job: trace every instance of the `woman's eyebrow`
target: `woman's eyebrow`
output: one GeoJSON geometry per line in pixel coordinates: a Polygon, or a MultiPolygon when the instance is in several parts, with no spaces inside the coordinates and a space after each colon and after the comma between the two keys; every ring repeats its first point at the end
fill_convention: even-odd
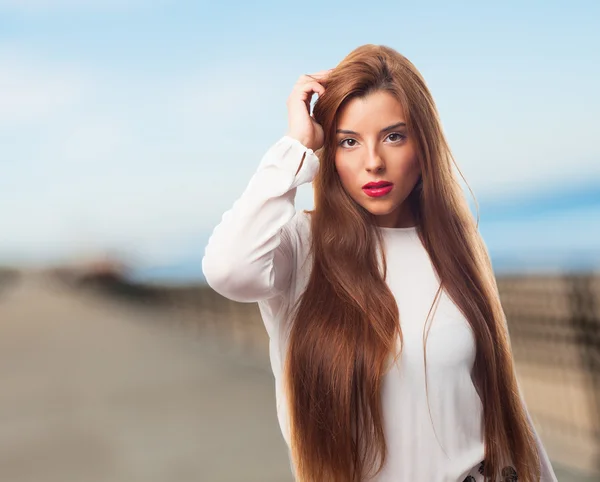
{"type": "MultiPolygon", "coordinates": [[[[397,123],[381,129],[380,133],[383,133],[396,128],[401,127],[405,127],[406,123],[402,121],[397,123]]],[[[351,130],[340,129],[337,129],[336,132],[338,134],[343,134],[360,135],[356,132],[351,130]]]]}

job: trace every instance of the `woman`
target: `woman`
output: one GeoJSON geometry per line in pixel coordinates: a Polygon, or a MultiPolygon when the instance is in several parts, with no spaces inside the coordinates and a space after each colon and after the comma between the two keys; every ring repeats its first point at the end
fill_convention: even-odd
{"type": "Polygon", "coordinates": [[[276,384],[277,415],[297,480],[302,482],[415,481],[556,481],[549,460],[532,424],[517,383],[507,329],[488,253],[452,168],[452,156],[445,139],[433,99],[420,73],[409,60],[387,46],[363,45],[352,52],[334,69],[300,77],[288,99],[288,132],[267,151],[243,194],[227,211],[209,239],[202,264],[207,283],[223,296],[242,302],[257,302],[270,338],[270,358],[276,384]],[[313,181],[315,209],[296,213],[294,202],[297,186],[313,181]],[[311,97],[319,94],[311,116],[311,97]]]}

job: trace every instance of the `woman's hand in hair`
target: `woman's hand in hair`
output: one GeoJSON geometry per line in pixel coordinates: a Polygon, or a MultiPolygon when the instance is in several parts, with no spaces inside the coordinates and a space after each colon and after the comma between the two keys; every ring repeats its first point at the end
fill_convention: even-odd
{"type": "Polygon", "coordinates": [[[305,146],[315,151],[322,147],[324,142],[324,135],[323,128],[315,121],[310,112],[311,99],[314,93],[322,95],[326,89],[318,82],[327,78],[328,74],[334,69],[330,69],[307,75],[302,75],[295,84],[292,91],[287,100],[288,114],[288,131],[287,135],[298,140],[305,146]]]}

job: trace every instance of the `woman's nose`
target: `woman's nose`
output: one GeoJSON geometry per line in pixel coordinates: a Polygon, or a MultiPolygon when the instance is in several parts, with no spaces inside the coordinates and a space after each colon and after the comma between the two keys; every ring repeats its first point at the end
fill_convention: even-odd
{"type": "Polygon", "coordinates": [[[384,169],[385,165],[382,158],[376,153],[371,154],[366,162],[366,167],[367,171],[372,172],[378,172],[384,169]]]}

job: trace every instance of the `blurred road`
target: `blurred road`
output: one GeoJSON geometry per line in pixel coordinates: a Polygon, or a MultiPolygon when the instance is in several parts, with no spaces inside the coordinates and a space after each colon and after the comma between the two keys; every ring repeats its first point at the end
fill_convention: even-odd
{"type": "MultiPolygon", "coordinates": [[[[253,364],[233,351],[223,355],[215,346],[215,339],[190,336],[190,330],[175,328],[177,314],[148,307],[136,307],[61,288],[38,276],[28,275],[14,287],[0,293],[0,436],[0,480],[15,482],[121,481],[134,482],[221,482],[292,482],[287,454],[276,420],[273,379],[264,360],[253,364]]],[[[585,481],[559,472],[559,481],[585,481]]]]}
{"type": "Polygon", "coordinates": [[[108,481],[146,482],[229,481],[283,482],[292,481],[284,442],[277,426],[272,376],[264,370],[242,365],[224,356],[215,356],[216,349],[202,345],[202,340],[169,326],[164,313],[113,304],[49,286],[40,278],[30,276],[0,296],[0,427],[0,480],[15,482],[85,482],[108,481]]]}

